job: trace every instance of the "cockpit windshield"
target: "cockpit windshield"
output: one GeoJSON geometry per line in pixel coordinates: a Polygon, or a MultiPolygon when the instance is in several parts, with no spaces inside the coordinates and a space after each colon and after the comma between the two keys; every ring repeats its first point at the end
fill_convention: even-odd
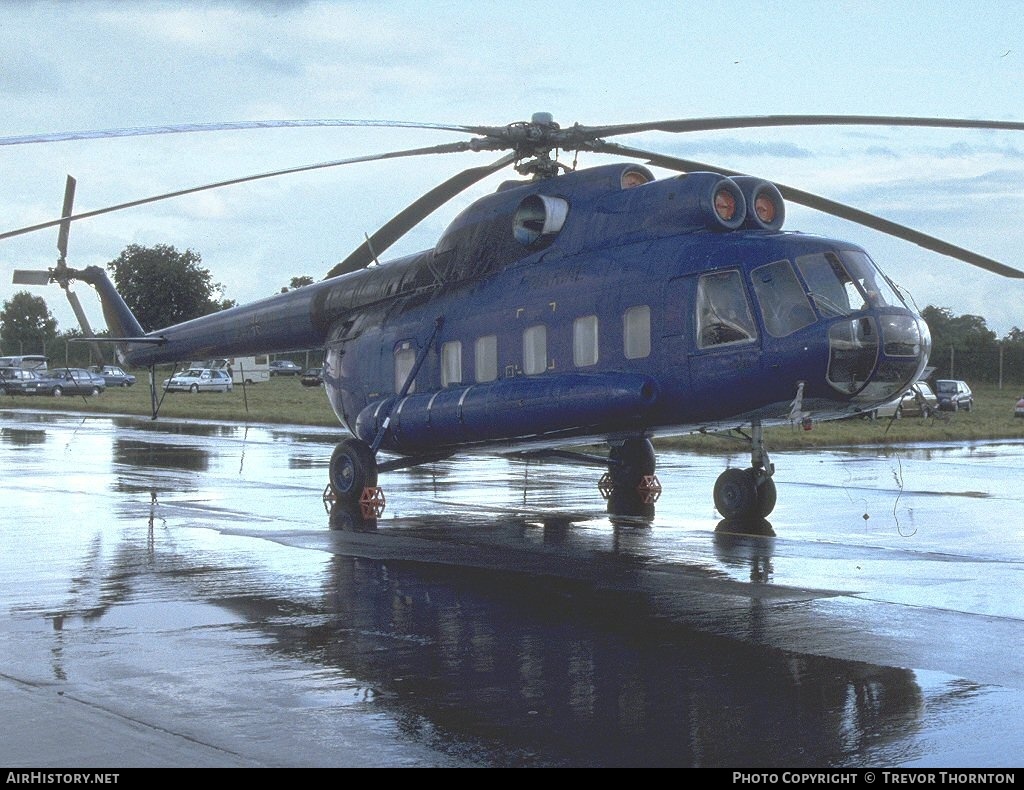
{"type": "Polygon", "coordinates": [[[843,316],[873,307],[906,306],[904,302],[881,273],[877,269],[865,253],[859,251],[843,250],[845,251],[817,253],[798,257],[795,262],[808,286],[810,295],[819,311],[825,317],[843,316]]]}

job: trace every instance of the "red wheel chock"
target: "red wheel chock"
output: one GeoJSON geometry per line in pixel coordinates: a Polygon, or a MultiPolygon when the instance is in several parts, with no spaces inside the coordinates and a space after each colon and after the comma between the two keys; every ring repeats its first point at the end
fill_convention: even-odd
{"type": "Polygon", "coordinates": [[[365,487],[361,495],[359,501],[362,516],[366,519],[377,518],[381,516],[386,506],[386,499],[382,488],[378,487],[365,487]]]}
{"type": "MultiPolygon", "coordinates": [[[[662,493],[662,487],[657,475],[651,474],[642,477],[636,488],[637,493],[644,504],[652,504],[656,502],[662,493]]],[[[609,499],[614,490],[613,480],[609,471],[602,475],[598,484],[598,489],[605,500],[609,499]]]]}
{"type": "Polygon", "coordinates": [[[653,474],[651,475],[644,475],[637,487],[637,492],[640,496],[644,504],[653,504],[658,500],[662,492],[662,487],[657,476],[653,474]]]}
{"type": "MultiPolygon", "coordinates": [[[[386,498],[383,491],[380,487],[365,487],[360,495],[359,504],[361,514],[364,519],[371,519],[380,517],[385,509],[386,505],[386,498]]],[[[329,506],[336,502],[337,498],[329,484],[324,490],[323,497],[324,504],[329,506]]]]}

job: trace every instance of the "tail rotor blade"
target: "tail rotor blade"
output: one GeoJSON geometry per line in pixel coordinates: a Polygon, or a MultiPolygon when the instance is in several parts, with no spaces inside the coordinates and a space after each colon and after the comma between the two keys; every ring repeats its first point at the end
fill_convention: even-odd
{"type": "Polygon", "coordinates": [[[45,270],[14,270],[12,282],[17,285],[46,285],[50,283],[50,273],[45,270]]]}
{"type": "MultiPolygon", "coordinates": [[[[66,289],[66,296],[78,320],[83,332],[83,335],[87,338],[94,338],[95,336],[92,330],[84,310],[76,294],[69,289],[66,289]]],[[[100,364],[104,364],[105,360],[99,343],[94,342],[90,344],[100,364]]]]}
{"type": "Polygon", "coordinates": [[[76,180],[69,174],[67,178],[62,213],[62,220],[60,224],[57,246],[59,252],[62,258],[66,258],[68,238],[70,229],[70,218],[72,213],[76,183],[76,180]]]}

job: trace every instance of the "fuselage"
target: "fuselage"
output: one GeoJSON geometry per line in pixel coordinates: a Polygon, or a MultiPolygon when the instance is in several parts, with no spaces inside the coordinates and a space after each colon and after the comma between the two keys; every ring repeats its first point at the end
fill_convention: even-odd
{"type": "MultiPolygon", "coordinates": [[[[732,428],[757,419],[766,424],[799,418],[830,419],[869,409],[894,397],[922,373],[930,347],[928,329],[858,246],[778,229],[781,221],[744,221],[736,212],[751,214],[759,186],[728,190],[737,204],[716,215],[723,177],[698,173],[657,181],[636,165],[612,165],[534,182],[509,184],[473,204],[452,223],[435,248],[156,332],[161,345],[126,344],[121,351],[132,365],[325,347],[325,387],[338,418],[353,434],[390,452],[412,455],[477,448],[554,444],[732,428]],[[638,173],[646,183],[626,189],[627,175],[638,173]]],[[[103,299],[109,323],[130,319],[103,299]]],[[[110,330],[128,337],[131,325],[110,330]]]]}

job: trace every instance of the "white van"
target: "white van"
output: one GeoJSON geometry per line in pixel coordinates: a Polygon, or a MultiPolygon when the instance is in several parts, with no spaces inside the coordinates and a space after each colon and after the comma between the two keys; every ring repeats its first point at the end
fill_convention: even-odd
{"type": "Polygon", "coordinates": [[[0,367],[17,368],[40,371],[44,371],[48,369],[48,357],[41,355],[22,355],[18,356],[10,356],[0,357],[0,367]]]}
{"type": "Polygon", "coordinates": [[[253,384],[270,380],[270,361],[268,355],[258,355],[256,356],[238,357],[222,359],[214,359],[190,362],[190,368],[227,369],[234,384],[253,384]]]}

